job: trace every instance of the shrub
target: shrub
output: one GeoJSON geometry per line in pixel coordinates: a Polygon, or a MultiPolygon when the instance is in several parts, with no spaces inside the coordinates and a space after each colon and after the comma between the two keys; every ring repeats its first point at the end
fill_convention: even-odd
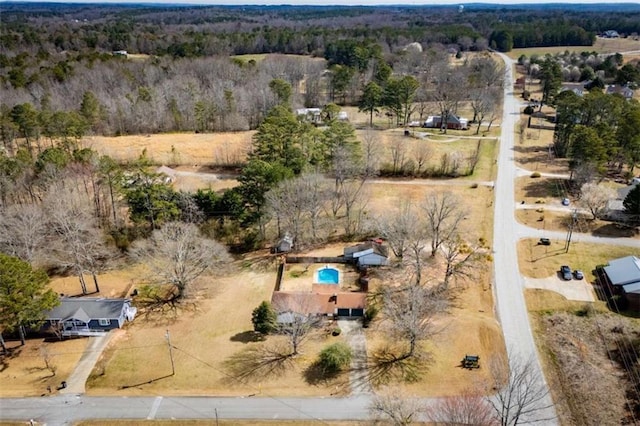
{"type": "Polygon", "coordinates": [[[275,311],[271,305],[268,301],[263,301],[258,307],[253,310],[252,315],[252,322],[254,327],[254,331],[258,332],[262,334],[268,334],[276,330],[277,326],[277,315],[275,311]]]}
{"type": "Polygon", "coordinates": [[[478,183],[473,183],[471,186],[472,189],[478,188],[478,183]]]}
{"type": "Polygon", "coordinates": [[[338,327],[337,327],[332,330],[332,335],[335,336],[339,336],[341,333],[341,329],[338,327]]]}
{"type": "Polygon", "coordinates": [[[374,320],[378,313],[379,313],[379,309],[376,305],[372,304],[370,304],[366,309],[364,313],[363,323],[363,327],[368,327],[369,323],[374,320]]]}
{"type": "Polygon", "coordinates": [[[532,106],[528,105],[530,106],[525,107],[524,111],[523,112],[524,114],[529,115],[533,114],[534,110],[532,106]]]}
{"type": "Polygon", "coordinates": [[[350,347],[345,342],[337,342],[326,347],[319,353],[318,365],[322,368],[323,372],[333,374],[340,372],[344,368],[350,365],[352,357],[352,352],[350,347]]]}
{"type": "Polygon", "coordinates": [[[526,90],[524,90],[522,94],[523,99],[528,100],[530,97],[530,91],[526,90]]]}
{"type": "Polygon", "coordinates": [[[531,178],[539,178],[541,177],[541,173],[539,172],[534,172],[531,174],[531,178]]]}

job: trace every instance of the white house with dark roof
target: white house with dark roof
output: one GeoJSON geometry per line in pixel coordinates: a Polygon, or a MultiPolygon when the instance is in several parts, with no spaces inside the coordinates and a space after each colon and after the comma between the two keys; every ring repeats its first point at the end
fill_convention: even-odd
{"type": "Polygon", "coordinates": [[[132,321],[137,313],[137,309],[131,305],[131,300],[122,298],[113,299],[101,298],[61,298],[58,306],[46,313],[44,328],[55,329],[64,337],[73,336],[86,336],[93,335],[117,328],[121,328],[127,321],[132,321]]]}

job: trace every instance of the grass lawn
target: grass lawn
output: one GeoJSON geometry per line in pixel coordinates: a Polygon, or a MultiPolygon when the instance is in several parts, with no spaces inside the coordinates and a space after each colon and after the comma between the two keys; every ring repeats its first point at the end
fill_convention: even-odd
{"type": "Polygon", "coordinates": [[[9,355],[0,358],[0,397],[39,396],[49,394],[47,387],[51,387],[54,394],[61,381],[66,380],[73,371],[88,343],[88,339],[51,340],[47,341],[41,338],[29,338],[24,346],[20,346],[20,342],[7,340],[7,346],[9,350],[9,355]],[[45,356],[49,356],[50,364],[55,370],[55,375],[46,367],[45,356]]]}
{"type": "Polygon", "coordinates": [[[537,245],[537,239],[525,239],[518,242],[518,256],[520,272],[524,275],[533,278],[544,278],[556,274],[561,265],[568,265],[573,269],[579,269],[584,272],[586,281],[594,281],[595,277],[592,272],[597,265],[605,264],[611,259],[632,255],[640,256],[640,249],[601,244],[587,243],[572,241],[568,254],[564,249],[564,241],[552,240],[550,246],[537,245]]]}
{"type": "MultiPolygon", "coordinates": [[[[557,231],[567,231],[571,222],[571,217],[569,213],[547,210],[544,209],[544,204],[541,204],[539,208],[535,210],[529,209],[520,209],[515,211],[516,219],[523,224],[533,228],[557,231]]],[[[640,238],[640,234],[637,228],[629,227],[623,227],[611,222],[600,220],[592,220],[592,215],[579,213],[577,216],[576,224],[574,230],[581,233],[589,233],[598,236],[617,238],[640,238]]]]}

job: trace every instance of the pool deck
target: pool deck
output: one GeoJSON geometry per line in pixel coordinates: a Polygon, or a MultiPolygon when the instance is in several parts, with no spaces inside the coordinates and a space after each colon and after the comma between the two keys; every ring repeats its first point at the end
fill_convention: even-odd
{"type": "Polygon", "coordinates": [[[357,288],[357,282],[359,275],[352,267],[338,264],[313,264],[309,265],[299,264],[286,264],[280,288],[280,291],[298,291],[302,292],[306,291],[311,292],[315,286],[328,287],[332,292],[339,291],[351,291],[357,288]],[[315,282],[317,275],[317,270],[325,268],[323,267],[328,266],[339,271],[340,284],[320,284],[315,282]]]}

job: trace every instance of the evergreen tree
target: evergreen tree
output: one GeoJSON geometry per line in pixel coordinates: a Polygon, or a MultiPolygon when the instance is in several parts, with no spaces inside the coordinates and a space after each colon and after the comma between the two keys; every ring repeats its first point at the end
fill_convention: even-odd
{"type": "Polygon", "coordinates": [[[25,345],[25,327],[39,327],[44,321],[46,312],[56,306],[59,302],[57,295],[51,289],[47,289],[48,277],[44,271],[32,269],[30,264],[17,258],[0,253],[0,326],[7,331],[18,331],[22,344],[25,345]]]}
{"type": "Polygon", "coordinates": [[[383,91],[379,85],[372,81],[367,84],[364,89],[360,102],[359,107],[359,111],[364,112],[368,112],[370,117],[369,122],[370,128],[372,125],[373,113],[382,105],[383,91]]]}
{"type": "Polygon", "coordinates": [[[552,58],[546,58],[544,62],[541,65],[540,76],[540,80],[542,87],[542,104],[553,105],[555,102],[555,98],[562,84],[562,71],[560,65],[556,59],[552,58]]]}
{"type": "Polygon", "coordinates": [[[255,331],[262,334],[269,334],[277,329],[277,315],[271,304],[267,301],[263,301],[260,305],[253,310],[252,315],[252,321],[255,331]]]}
{"type": "Polygon", "coordinates": [[[627,195],[623,201],[623,205],[626,213],[633,216],[635,220],[640,219],[640,185],[637,184],[627,195]]]}

